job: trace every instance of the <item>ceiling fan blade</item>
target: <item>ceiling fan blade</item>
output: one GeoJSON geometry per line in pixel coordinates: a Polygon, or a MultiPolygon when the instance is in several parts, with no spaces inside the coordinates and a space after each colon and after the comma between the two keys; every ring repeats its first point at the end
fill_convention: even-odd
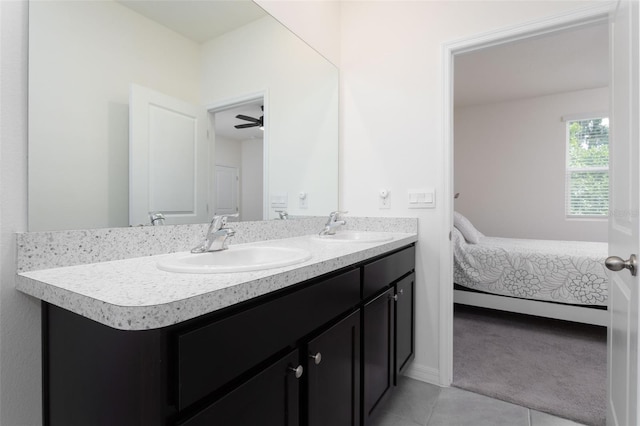
{"type": "Polygon", "coordinates": [[[235,125],[234,127],[238,129],[254,127],[260,126],[262,124],[258,123],[249,123],[245,124],[235,125]]]}
{"type": "Polygon", "coordinates": [[[253,117],[250,117],[245,115],[241,115],[240,113],[240,115],[236,115],[236,118],[248,121],[255,123],[258,123],[259,121],[260,120],[253,117]]]}

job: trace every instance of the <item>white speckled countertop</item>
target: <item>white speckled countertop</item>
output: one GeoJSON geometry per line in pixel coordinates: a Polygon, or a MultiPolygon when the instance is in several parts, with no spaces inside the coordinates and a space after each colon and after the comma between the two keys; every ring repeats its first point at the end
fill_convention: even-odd
{"type": "Polygon", "coordinates": [[[417,241],[417,233],[391,232],[392,240],[378,243],[347,242],[343,243],[323,242],[308,236],[303,236],[248,243],[246,244],[303,248],[312,253],[312,259],[296,265],[260,271],[216,274],[192,274],[165,272],[157,269],[156,262],[168,254],[149,256],[22,272],[17,275],[16,286],[20,291],[112,327],[125,330],[143,330],[168,326],[331,272],[407,245],[417,241]]]}

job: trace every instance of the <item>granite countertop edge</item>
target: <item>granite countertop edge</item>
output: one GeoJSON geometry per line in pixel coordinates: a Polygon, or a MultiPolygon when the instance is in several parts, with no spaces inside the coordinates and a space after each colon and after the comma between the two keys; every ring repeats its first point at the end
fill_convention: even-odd
{"type": "MultiPolygon", "coordinates": [[[[157,256],[120,260],[98,264],[89,264],[19,273],[16,277],[16,289],[36,298],[116,329],[131,331],[157,329],[180,323],[308,280],[406,246],[417,242],[417,233],[391,233],[393,240],[379,243],[347,243],[341,244],[309,242],[300,237],[277,240],[281,245],[302,244],[309,248],[314,256],[311,260],[298,265],[251,273],[225,274],[224,278],[216,277],[217,274],[176,274],[161,272],[188,283],[196,282],[189,294],[163,295],[162,301],[158,303],[132,299],[132,303],[122,303],[104,292],[104,287],[109,286],[109,275],[104,272],[106,268],[115,275],[127,276],[127,271],[154,267],[157,256]],[[83,282],[99,281],[94,288],[83,288],[83,282]],[[70,282],[76,286],[66,284],[64,280],[65,274],[70,282]],[[314,251],[323,252],[318,257],[314,251]]],[[[149,277],[132,272],[131,281],[126,286],[133,289],[138,285],[153,286],[153,276],[149,277]]]]}

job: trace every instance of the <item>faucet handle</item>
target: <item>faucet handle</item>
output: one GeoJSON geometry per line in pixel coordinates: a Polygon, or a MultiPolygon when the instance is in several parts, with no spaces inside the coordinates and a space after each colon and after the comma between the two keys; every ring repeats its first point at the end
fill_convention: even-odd
{"type": "Polygon", "coordinates": [[[331,212],[329,217],[334,219],[335,220],[339,220],[337,219],[341,216],[340,215],[346,214],[349,212],[347,211],[335,211],[331,212]]]}
{"type": "Polygon", "coordinates": [[[212,219],[211,224],[214,228],[219,229],[227,224],[227,219],[230,217],[239,217],[239,213],[235,213],[233,214],[215,215],[212,219]]]}
{"type": "Polygon", "coordinates": [[[276,213],[278,213],[279,217],[280,220],[284,220],[288,219],[288,212],[285,210],[275,210],[276,213]]]}

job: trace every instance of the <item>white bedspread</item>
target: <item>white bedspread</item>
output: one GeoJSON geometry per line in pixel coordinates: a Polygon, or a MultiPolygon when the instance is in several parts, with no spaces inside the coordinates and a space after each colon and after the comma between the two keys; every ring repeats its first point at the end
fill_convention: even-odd
{"type": "Polygon", "coordinates": [[[607,306],[608,292],[608,271],[604,265],[604,261],[607,256],[607,243],[515,239],[483,237],[478,244],[468,244],[456,228],[454,231],[454,283],[485,292],[522,298],[582,305],[607,306]]]}

